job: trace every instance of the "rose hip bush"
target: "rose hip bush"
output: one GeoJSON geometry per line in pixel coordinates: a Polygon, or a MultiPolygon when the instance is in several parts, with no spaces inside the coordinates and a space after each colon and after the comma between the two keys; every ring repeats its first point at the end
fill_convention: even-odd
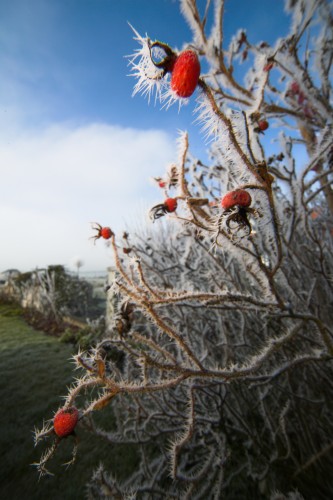
{"type": "MultiPolygon", "coordinates": [[[[201,12],[195,0],[180,0],[181,9],[194,35],[179,52],[164,42],[153,41],[134,32],[139,46],[129,61],[136,80],[134,93],[156,98],[165,107],[195,99],[197,120],[210,140],[209,160],[200,160],[192,155],[188,133],[180,133],[175,160],[156,181],[164,190],[165,201],[151,209],[152,226],[143,233],[118,237],[110,230],[109,239],[118,273],[109,293],[119,295],[118,311],[104,340],[92,350],[74,356],[81,375],[66,396],[65,407],[80,404],[80,425],[110,442],[110,453],[117,453],[123,443],[136,445],[140,458],[133,473],[122,483],[100,465],[88,486],[89,498],[256,498],[305,498],[328,499],[333,493],[330,472],[333,466],[332,381],[333,332],[332,327],[333,142],[332,127],[332,4],[323,0],[288,0],[285,6],[290,15],[290,33],[272,46],[264,41],[253,45],[250,34],[241,29],[225,48],[223,33],[224,0],[209,2],[201,12]],[[104,430],[93,420],[96,412],[110,410],[116,423],[112,430],[104,430]]],[[[54,431],[48,425],[36,434],[37,441],[54,431]]],[[[46,472],[46,459],[39,464],[40,472],[46,472]]]]}

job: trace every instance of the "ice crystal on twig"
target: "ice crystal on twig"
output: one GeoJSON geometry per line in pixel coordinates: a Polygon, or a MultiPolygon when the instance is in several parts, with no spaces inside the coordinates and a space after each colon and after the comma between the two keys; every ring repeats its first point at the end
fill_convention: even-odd
{"type": "MultiPolygon", "coordinates": [[[[130,76],[136,77],[137,81],[134,87],[133,96],[139,93],[148,98],[148,102],[150,102],[151,96],[155,94],[155,101],[162,101],[162,95],[167,83],[167,78],[163,69],[156,66],[153,61],[152,56],[152,42],[147,36],[143,37],[131,26],[132,29],[135,35],[134,39],[139,43],[140,48],[136,49],[133,55],[129,56],[129,64],[131,67],[131,71],[130,76]]],[[[156,48],[154,49],[157,53],[156,56],[163,56],[163,50],[156,48]]]]}

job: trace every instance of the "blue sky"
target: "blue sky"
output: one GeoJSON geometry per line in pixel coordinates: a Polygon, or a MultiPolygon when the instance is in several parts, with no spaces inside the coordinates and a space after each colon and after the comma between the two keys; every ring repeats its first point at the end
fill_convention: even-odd
{"type": "MultiPolygon", "coordinates": [[[[193,102],[179,110],[176,105],[165,112],[138,95],[132,98],[134,79],[129,76],[128,61],[125,56],[133,53],[137,46],[128,22],[140,33],[161,40],[178,49],[191,40],[191,33],[179,11],[179,2],[174,0],[1,0],[0,5],[0,170],[1,174],[0,217],[1,250],[0,271],[10,267],[27,270],[52,264],[70,265],[75,256],[80,256],[85,263],[84,269],[103,269],[111,263],[110,250],[100,241],[94,246],[89,238],[93,234],[89,222],[96,221],[109,226],[118,232],[127,227],[141,227],[145,222],[145,214],[151,205],[162,200],[160,192],[148,179],[163,174],[166,165],[176,159],[175,144],[178,129],[191,131],[192,149],[199,156],[206,148],[205,141],[193,123],[193,102]]],[[[226,0],[225,41],[241,27],[246,27],[253,41],[267,40],[271,42],[287,33],[288,23],[283,11],[283,0],[226,0]]]]}

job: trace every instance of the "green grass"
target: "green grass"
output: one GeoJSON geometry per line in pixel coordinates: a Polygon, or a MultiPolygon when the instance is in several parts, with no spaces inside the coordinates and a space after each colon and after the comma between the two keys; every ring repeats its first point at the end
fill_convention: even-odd
{"type": "MultiPolygon", "coordinates": [[[[79,428],[77,432],[80,442],[76,464],[67,469],[61,465],[70,458],[73,441],[69,437],[61,442],[56,454],[49,464],[49,468],[55,475],[38,479],[37,471],[30,463],[37,462],[48,443],[41,443],[34,449],[33,432],[35,426],[40,428],[44,419],[50,419],[63,401],[61,397],[66,393],[66,388],[74,375],[74,366],[69,360],[73,352],[73,348],[66,344],[60,343],[58,339],[36,331],[25,323],[18,310],[6,305],[0,305],[0,399],[1,403],[0,424],[0,443],[1,457],[0,480],[0,498],[13,500],[20,499],[44,500],[63,499],[73,500],[85,498],[85,484],[90,478],[93,470],[101,461],[114,472],[124,476],[128,467],[133,469],[136,460],[134,451],[128,448],[115,448],[79,428]]],[[[103,411],[104,423],[113,418],[111,412],[103,411]]]]}

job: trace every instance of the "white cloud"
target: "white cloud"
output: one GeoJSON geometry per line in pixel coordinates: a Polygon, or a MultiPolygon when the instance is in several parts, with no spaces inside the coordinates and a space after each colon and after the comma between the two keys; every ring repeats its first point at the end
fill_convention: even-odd
{"type": "Polygon", "coordinates": [[[96,221],[111,226],[114,231],[121,231],[128,222],[132,223],[135,217],[142,218],[142,206],[147,207],[160,198],[160,193],[148,183],[149,177],[163,174],[165,165],[175,159],[174,142],[167,133],[157,130],[138,130],[103,124],[92,124],[83,126],[57,125],[42,130],[17,133],[6,140],[0,138],[0,161],[1,185],[0,196],[1,270],[12,266],[23,270],[51,264],[69,265],[75,255],[79,254],[85,263],[84,269],[102,269],[111,263],[110,251],[100,239],[95,246],[88,237],[94,235],[89,222],[96,221]]]}

